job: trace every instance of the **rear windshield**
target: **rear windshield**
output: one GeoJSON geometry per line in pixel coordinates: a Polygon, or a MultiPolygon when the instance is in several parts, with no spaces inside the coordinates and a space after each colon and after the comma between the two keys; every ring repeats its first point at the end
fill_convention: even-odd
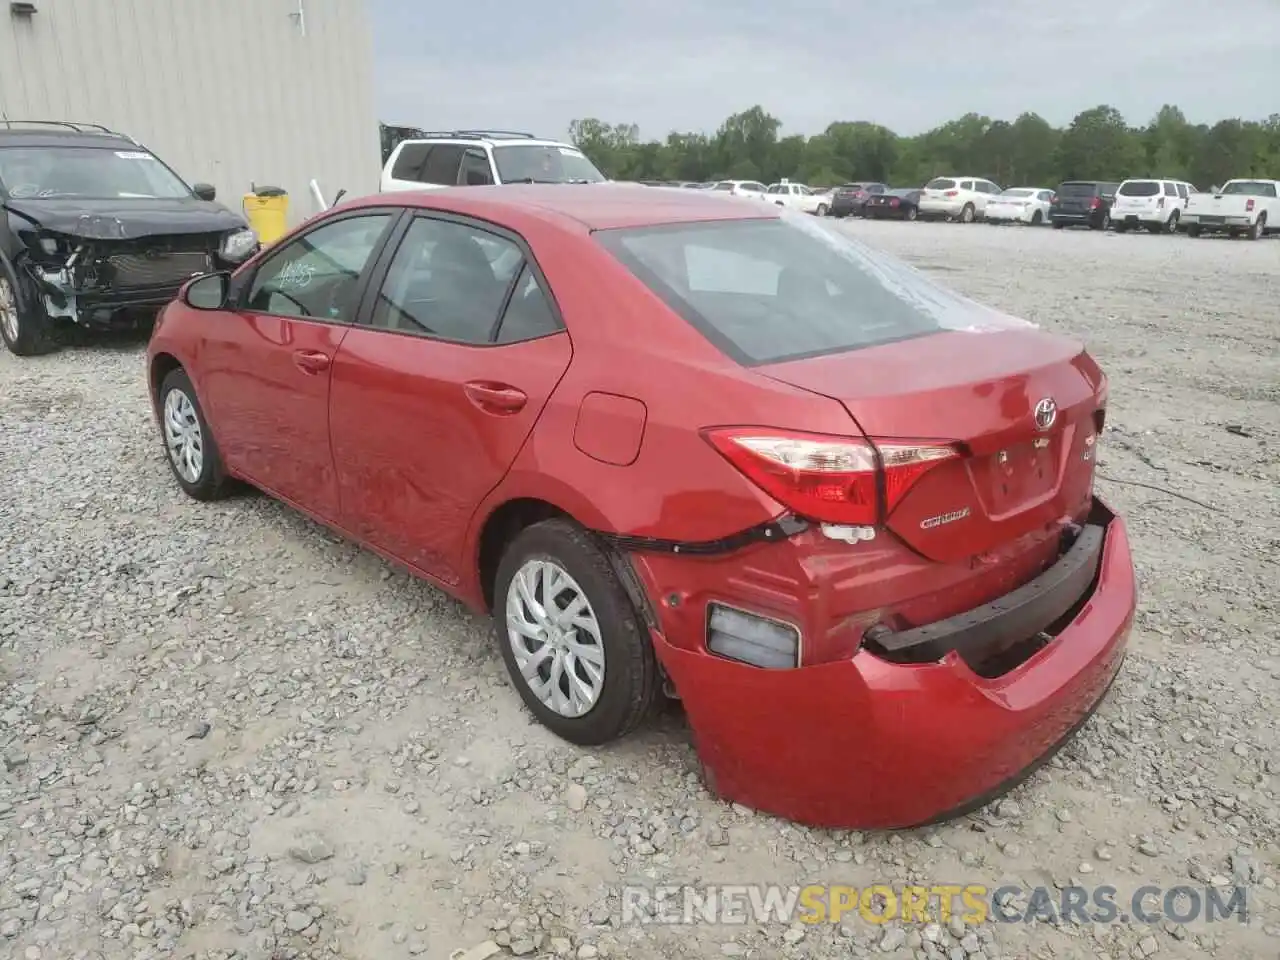
{"type": "Polygon", "coordinates": [[[1220,192],[1224,195],[1248,195],[1270,197],[1275,197],[1277,193],[1275,184],[1256,181],[1235,181],[1226,184],[1220,192]]]}
{"type": "Polygon", "coordinates": [[[593,235],[641,281],[728,356],[747,366],[847,351],[935,333],[947,329],[985,329],[1026,325],[934,285],[917,270],[797,213],[779,218],[704,222],[598,231],[593,235]]]}
{"type": "Polygon", "coordinates": [[[1057,192],[1060,197],[1080,197],[1084,196],[1093,197],[1098,191],[1098,184],[1094,182],[1067,182],[1060,185],[1057,192]]]}
{"type": "Polygon", "coordinates": [[[956,187],[956,183],[953,179],[937,178],[932,180],[925,185],[925,189],[930,189],[941,190],[952,189],[956,187]]]}
{"type": "Polygon", "coordinates": [[[1121,185],[1117,192],[1120,196],[1143,197],[1157,196],[1161,190],[1161,183],[1154,181],[1131,181],[1121,185]]]}
{"type": "Polygon", "coordinates": [[[1005,197],[1026,197],[1031,195],[1035,191],[1024,188],[1013,188],[1005,190],[999,195],[1005,197]]]}

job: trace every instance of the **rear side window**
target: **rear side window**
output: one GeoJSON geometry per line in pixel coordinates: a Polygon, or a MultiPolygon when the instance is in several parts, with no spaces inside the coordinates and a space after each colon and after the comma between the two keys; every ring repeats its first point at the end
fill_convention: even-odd
{"type": "Polygon", "coordinates": [[[1180,183],[1176,185],[1177,197],[1185,199],[1188,197],[1188,191],[1186,185],[1180,183]]]}
{"type": "Polygon", "coordinates": [[[1150,197],[1158,195],[1161,190],[1161,184],[1155,181],[1140,180],[1123,183],[1118,190],[1119,195],[1130,197],[1150,197]]]}
{"type": "Polygon", "coordinates": [[[822,226],[781,218],[692,223],[598,231],[593,235],[639,279],[724,353],[746,366],[846,351],[911,338],[961,326],[992,324],[994,313],[931,284],[918,272],[822,226]]]}
{"type": "Polygon", "coordinates": [[[518,279],[498,329],[497,343],[509,343],[532,339],[558,332],[559,324],[535,273],[526,263],[518,279]]]}
{"type": "Polygon", "coordinates": [[[733,183],[721,182],[715,185],[712,189],[716,191],[722,191],[726,192],[731,191],[734,187],[733,183]]]}
{"type": "Polygon", "coordinates": [[[405,143],[393,164],[392,175],[394,179],[407,181],[422,182],[422,171],[431,146],[424,143],[405,143]]]}
{"type": "Polygon", "coordinates": [[[925,189],[946,190],[956,188],[956,183],[953,179],[937,178],[927,182],[925,189]]]}

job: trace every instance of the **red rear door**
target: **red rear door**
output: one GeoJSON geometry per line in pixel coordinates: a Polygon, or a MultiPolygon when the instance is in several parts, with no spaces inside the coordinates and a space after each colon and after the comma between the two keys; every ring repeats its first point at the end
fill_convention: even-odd
{"type": "Polygon", "coordinates": [[[1064,517],[1078,515],[1088,504],[1093,482],[1093,447],[1105,398],[1105,379],[1092,359],[1075,343],[1032,329],[981,332],[949,332],[861,350],[763,366],[760,373],[841,401],[867,437],[875,441],[922,441],[955,445],[960,455],[929,470],[907,491],[888,516],[888,526],[919,553],[942,562],[961,560],[1038,531],[1053,529],[1064,517]]]}
{"type": "Polygon", "coordinates": [[[568,365],[572,348],[538,273],[528,263],[516,238],[467,225],[424,217],[412,221],[382,280],[367,321],[349,331],[333,365],[329,423],[346,528],[445,583],[458,581],[466,529],[478,505],[506,473],[568,365]]]}

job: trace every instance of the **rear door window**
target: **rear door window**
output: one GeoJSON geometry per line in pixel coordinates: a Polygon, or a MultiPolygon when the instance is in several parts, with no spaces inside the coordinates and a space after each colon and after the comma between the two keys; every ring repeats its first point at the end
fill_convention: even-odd
{"type": "Polygon", "coordinates": [[[402,147],[393,165],[391,176],[395,179],[414,182],[422,182],[422,173],[431,145],[423,143],[406,143],[402,147]]]}
{"type": "Polygon", "coordinates": [[[459,177],[459,170],[464,150],[462,146],[454,144],[437,144],[433,148],[427,158],[422,177],[423,182],[438,185],[457,185],[459,177]]]}

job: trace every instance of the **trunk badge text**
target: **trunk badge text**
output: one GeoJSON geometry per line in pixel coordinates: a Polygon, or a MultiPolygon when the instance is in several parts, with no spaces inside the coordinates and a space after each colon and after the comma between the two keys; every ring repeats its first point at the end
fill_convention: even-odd
{"type": "Polygon", "coordinates": [[[1044,431],[1050,429],[1056,421],[1057,413],[1057,406],[1055,400],[1046,397],[1040,400],[1034,408],[1034,419],[1037,429],[1044,431]]]}
{"type": "Polygon", "coordinates": [[[921,529],[931,529],[963,519],[969,516],[971,511],[969,507],[965,507],[958,510],[946,513],[923,520],[920,524],[921,529]]]}

